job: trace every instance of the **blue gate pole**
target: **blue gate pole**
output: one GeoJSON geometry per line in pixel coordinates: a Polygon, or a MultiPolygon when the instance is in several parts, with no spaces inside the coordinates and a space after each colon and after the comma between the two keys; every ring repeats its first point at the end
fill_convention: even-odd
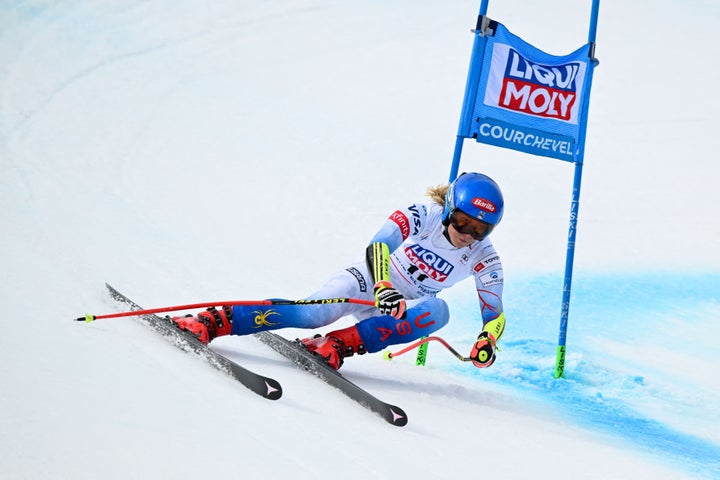
{"type": "Polygon", "coordinates": [[[556,363],[554,377],[559,378],[564,376],[567,329],[569,314],[571,288],[576,236],[577,221],[583,163],[577,162],[575,166],[573,190],[571,206],[566,257],[565,273],[563,285],[563,293],[561,313],[560,329],[557,349],[556,354],[556,363]]]}
{"type": "Polygon", "coordinates": [[[487,14],[489,0],[482,0],[479,11],[478,18],[478,23],[476,27],[475,34],[467,80],[460,123],[458,130],[452,163],[449,178],[449,182],[457,179],[464,141],[467,136],[468,129],[471,119],[474,102],[476,97],[479,79],[479,73],[482,65],[484,46],[484,32],[481,31],[480,19],[487,14]]]}
{"type": "MultiPolygon", "coordinates": [[[[580,157],[575,159],[575,165],[573,191],[571,205],[566,261],[561,312],[560,329],[556,354],[556,362],[554,374],[554,378],[564,378],[566,353],[567,330],[569,315],[570,300],[578,215],[584,152],[580,157]]],[[[593,67],[598,63],[594,56],[594,49],[600,0],[593,0],[588,37],[588,41],[591,45],[590,54],[593,67]]],[[[589,94],[592,82],[591,74],[587,86],[588,97],[584,104],[583,118],[587,119],[587,113],[589,105],[589,94]]],[[[586,133],[586,122],[581,126],[579,144],[584,146],[586,133]]]]}
{"type": "Polygon", "coordinates": [[[448,182],[451,183],[457,178],[458,174],[460,160],[462,153],[463,145],[464,141],[464,137],[458,135],[456,138],[456,142],[454,152],[453,161],[451,166],[451,170],[448,182]]]}

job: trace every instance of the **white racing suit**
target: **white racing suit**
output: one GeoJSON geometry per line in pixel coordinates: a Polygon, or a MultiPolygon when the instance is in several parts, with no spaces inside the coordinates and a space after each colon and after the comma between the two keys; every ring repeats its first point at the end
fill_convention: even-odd
{"type": "MultiPolygon", "coordinates": [[[[408,309],[405,318],[399,320],[387,315],[379,315],[375,307],[346,303],[314,305],[238,306],[233,307],[233,321],[232,334],[245,335],[260,331],[290,327],[314,329],[328,325],[347,315],[355,315],[359,333],[368,352],[377,352],[390,345],[410,342],[423,336],[427,336],[449,322],[449,310],[445,301],[436,297],[439,292],[469,277],[474,277],[483,325],[499,317],[502,312],[503,271],[499,257],[488,237],[463,248],[455,248],[443,233],[442,217],[443,207],[434,203],[413,205],[393,213],[371,241],[387,243],[390,253],[390,282],[407,299],[408,309]]],[[[311,299],[347,297],[374,300],[372,276],[365,260],[350,265],[330,278],[322,287],[307,298],[311,299]]]]}

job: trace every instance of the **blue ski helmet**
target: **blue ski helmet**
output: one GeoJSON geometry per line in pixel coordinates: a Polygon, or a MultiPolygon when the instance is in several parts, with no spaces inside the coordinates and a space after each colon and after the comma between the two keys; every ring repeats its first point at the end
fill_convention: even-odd
{"type": "Polygon", "coordinates": [[[497,184],[488,176],[478,173],[463,173],[451,183],[446,194],[444,210],[442,220],[446,227],[450,222],[450,217],[455,210],[459,210],[472,217],[494,226],[498,224],[503,216],[504,206],[503,194],[497,184]]]}

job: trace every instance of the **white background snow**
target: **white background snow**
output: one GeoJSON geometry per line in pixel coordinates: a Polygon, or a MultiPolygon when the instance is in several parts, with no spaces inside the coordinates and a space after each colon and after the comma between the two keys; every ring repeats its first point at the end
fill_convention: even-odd
{"type": "MultiPolygon", "coordinates": [[[[508,325],[498,360],[490,370],[475,370],[433,344],[426,368],[415,367],[411,354],[386,363],[379,354],[349,359],[342,371],[347,377],[409,413],[408,427],[394,428],[280,357],[252,337],[218,338],[212,348],[283,383],[284,398],[267,402],[192,356],[184,354],[131,318],[75,323],[75,317],[117,311],[102,285],[107,281],[145,307],[223,300],[303,297],[349,262],[362,257],[367,242],[392,210],[423,199],[425,187],[447,181],[479,3],[473,0],[376,1],[296,0],[261,1],[5,0],[0,3],[0,374],[0,477],[5,479],[252,478],[584,478],[720,478],[720,383],[717,366],[720,277],[717,144],[720,73],[717,41],[718,3],[710,0],[602,2],[598,28],[597,67],[592,92],[568,338],[567,379],[553,380],[573,165],[466,142],[461,169],[483,171],[500,182],[506,197],[506,217],[492,236],[505,264],[508,325]]],[[[566,54],[585,43],[591,2],[494,0],[488,13],[527,41],[553,54],[566,54]]],[[[443,295],[451,305],[452,323],[438,333],[466,354],[478,329],[473,283],[464,283],[443,295]]],[[[291,338],[316,332],[285,331],[291,338]]]]}

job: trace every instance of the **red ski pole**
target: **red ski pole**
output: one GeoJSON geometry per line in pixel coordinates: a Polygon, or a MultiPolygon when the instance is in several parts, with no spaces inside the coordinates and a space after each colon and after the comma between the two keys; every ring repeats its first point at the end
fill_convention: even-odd
{"type": "Polygon", "coordinates": [[[324,304],[347,303],[375,306],[375,302],[371,300],[366,300],[354,298],[328,298],[324,299],[279,300],[253,300],[207,302],[163,307],[129,311],[108,314],[96,315],[87,314],[83,317],[76,318],[76,321],[81,321],[90,322],[95,320],[151,314],[184,310],[221,306],[237,306],[241,305],[252,306],[275,305],[313,305],[324,304]]]}
{"type": "Polygon", "coordinates": [[[472,361],[470,357],[465,357],[460,354],[441,337],[433,336],[423,338],[416,341],[396,352],[384,352],[384,358],[388,360],[408,352],[431,341],[437,341],[447,348],[458,360],[465,362],[472,361]]]}

